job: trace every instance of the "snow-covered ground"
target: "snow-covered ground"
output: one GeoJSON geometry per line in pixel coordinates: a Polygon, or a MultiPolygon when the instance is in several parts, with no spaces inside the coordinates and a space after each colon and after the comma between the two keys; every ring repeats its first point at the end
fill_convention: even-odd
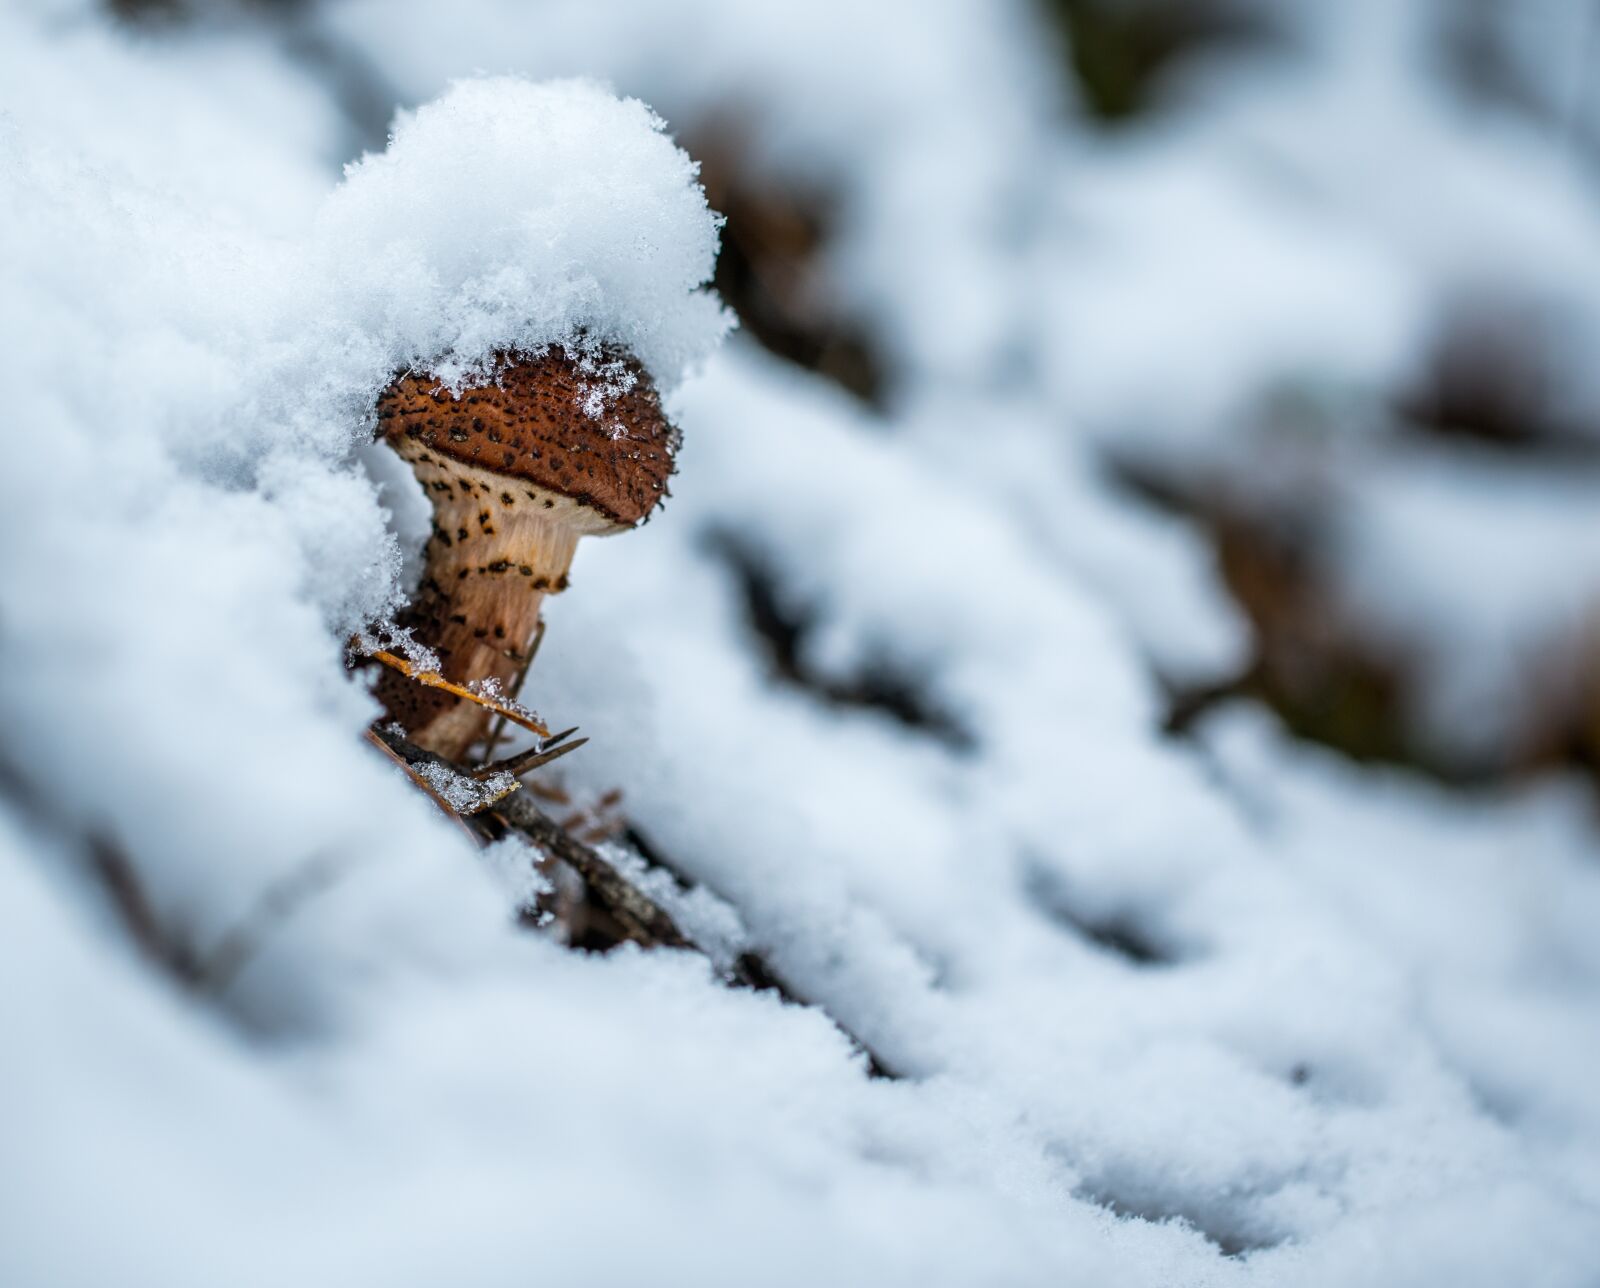
{"type": "Polygon", "coordinates": [[[258,10],[195,6],[129,24],[81,0],[24,0],[0,10],[0,342],[10,362],[0,525],[0,1285],[993,1284],[1596,1285],[1600,1265],[1600,833],[1593,779],[1568,766],[1467,791],[1293,740],[1259,701],[1237,696],[1166,732],[1173,693],[1236,684],[1254,644],[1217,567],[1214,526],[1296,523],[1346,630],[1411,678],[1394,718],[1435,767],[1503,768],[1592,701],[1600,563],[1594,340],[1600,335],[1600,189],[1581,3],[1549,0],[1471,30],[1539,93],[1470,98],[1435,52],[1460,14],[1443,0],[1248,3],[1273,36],[1243,53],[1190,63],[1150,120],[1102,133],[1073,99],[1056,32],[1021,2],[811,3],[339,0],[258,10]],[[403,603],[429,523],[421,491],[373,435],[373,400],[401,367],[468,381],[501,349],[624,343],[662,383],[685,437],[672,501],[640,531],[582,545],[522,700],[591,741],[547,777],[586,803],[619,789],[632,836],[682,879],[645,878],[720,962],[753,949],[808,1006],[724,984],[707,958],[662,950],[582,954],[516,922],[535,854],[514,838],[480,851],[360,737],[379,707],[344,664],[347,639],[403,603]],[[755,183],[827,202],[832,224],[812,266],[833,307],[875,339],[885,382],[873,407],[762,350],[709,291],[719,226],[677,141],[726,140],[755,183]],[[1402,411],[1470,300],[1526,309],[1540,384],[1534,449],[1467,440],[1402,411]]]}

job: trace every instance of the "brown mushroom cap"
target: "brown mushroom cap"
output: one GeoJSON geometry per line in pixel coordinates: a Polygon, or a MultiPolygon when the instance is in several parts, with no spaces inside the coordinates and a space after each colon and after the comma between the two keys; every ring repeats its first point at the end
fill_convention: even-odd
{"type": "Polygon", "coordinates": [[[598,363],[585,363],[556,347],[538,355],[503,355],[494,381],[453,394],[431,376],[408,373],[397,378],[378,399],[379,430],[408,459],[424,452],[524,484],[594,512],[594,531],[639,525],[666,494],[678,438],[662,411],[654,382],[636,360],[612,350],[603,350],[598,363]]]}

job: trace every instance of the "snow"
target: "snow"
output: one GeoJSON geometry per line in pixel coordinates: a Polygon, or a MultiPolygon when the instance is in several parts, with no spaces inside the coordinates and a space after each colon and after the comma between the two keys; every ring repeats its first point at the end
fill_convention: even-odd
{"type": "Polygon", "coordinates": [[[417,766],[417,772],[438,795],[458,813],[469,814],[488,807],[517,789],[515,778],[509,772],[501,771],[480,781],[459,773],[444,764],[430,762],[417,766]]]}
{"type": "Polygon", "coordinates": [[[576,81],[539,84],[503,77],[460,82],[437,101],[397,117],[388,148],[353,164],[321,215],[314,252],[349,313],[341,322],[383,342],[388,353],[433,370],[449,384],[484,374],[487,355],[506,349],[533,350],[551,344],[624,347],[669,386],[720,337],[727,324],[720,302],[701,288],[712,274],[718,231],[688,157],[662,133],[664,123],[638,100],[620,100],[598,85],[576,81]]]}
{"type": "Polygon", "coordinates": [[[554,882],[541,869],[539,852],[515,834],[509,834],[484,848],[481,858],[507,896],[513,909],[519,913],[529,912],[536,908],[541,900],[555,892],[554,882]]]}
{"type": "MultiPolygon", "coordinates": [[[[1506,288],[1558,302],[1579,348],[1595,322],[1594,196],[1528,124],[1474,133],[1412,55],[1435,6],[1271,6],[1299,43],[1287,64],[1193,73],[1187,121],[1097,137],[1065,113],[1039,21],[1020,5],[636,3],[432,5],[345,0],[284,19],[221,11],[133,32],[83,5],[16,6],[0,14],[0,346],[10,365],[0,511],[0,1021],[14,1057],[0,1060],[0,1282],[188,1285],[562,1282],[1219,1285],[1591,1283],[1600,1260],[1600,845],[1593,780],[1570,770],[1468,792],[1291,741],[1259,703],[1238,699],[1167,735],[1167,688],[1228,679],[1252,648],[1201,526],[1129,496],[1122,470],[1294,510],[1316,483],[1332,589],[1365,630],[1423,660],[1410,719],[1446,748],[1501,747],[1546,692],[1571,712],[1598,599],[1591,470],[1405,430],[1390,409],[1458,292],[1492,251],[1506,288]],[[361,735],[379,708],[345,664],[348,642],[396,608],[414,579],[427,506],[370,431],[374,395],[403,366],[463,381],[509,346],[629,347],[662,385],[685,436],[672,502],[637,534],[583,545],[520,700],[590,740],[546,775],[583,813],[610,798],[671,875],[618,837],[599,846],[708,950],[577,952],[518,918],[561,891],[515,838],[481,851],[361,735]],[[753,174],[836,196],[838,231],[817,269],[883,341],[892,387],[876,411],[735,336],[709,282],[720,229],[680,144],[732,120],[753,174]],[[394,123],[388,146],[353,155],[369,128],[326,68],[363,66],[394,123]],[[753,950],[802,1001],[725,985],[721,972],[753,950]],[[1307,408],[1305,438],[1262,451],[1264,425],[1286,397],[1307,408]],[[796,627],[787,665],[757,627],[759,591],[796,627]],[[1433,196],[1395,178],[1418,157],[1439,167],[1433,196]],[[307,32],[343,52],[330,64],[303,55],[307,32]]],[[[1566,426],[1586,426],[1587,373],[1555,363],[1566,426]]]]}

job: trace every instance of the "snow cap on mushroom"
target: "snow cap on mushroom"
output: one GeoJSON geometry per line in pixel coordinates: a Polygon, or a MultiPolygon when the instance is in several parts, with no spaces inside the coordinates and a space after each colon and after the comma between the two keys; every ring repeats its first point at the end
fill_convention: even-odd
{"type": "Polygon", "coordinates": [[[345,181],[324,210],[318,236],[328,275],[356,334],[379,345],[374,367],[427,373],[455,391],[484,382],[505,353],[540,353],[555,345],[595,359],[607,348],[631,354],[661,389],[671,389],[725,334],[731,318],[707,287],[714,267],[721,220],[708,208],[695,164],[664,131],[664,122],[642,103],[585,81],[534,82],[502,76],[460,81],[436,101],[396,117],[388,147],[348,167],[345,181]]]}

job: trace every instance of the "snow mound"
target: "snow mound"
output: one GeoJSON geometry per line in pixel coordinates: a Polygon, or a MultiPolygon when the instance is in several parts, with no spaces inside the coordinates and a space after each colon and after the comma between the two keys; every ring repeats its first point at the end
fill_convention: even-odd
{"type": "Polygon", "coordinates": [[[319,248],[356,323],[410,363],[426,364],[450,381],[481,371],[495,350],[613,342],[631,350],[667,385],[710,349],[728,327],[728,316],[706,286],[715,264],[719,225],[696,181],[697,167],[664,133],[664,121],[637,99],[619,99],[595,83],[577,80],[537,84],[511,76],[457,82],[436,102],[397,116],[388,148],[350,166],[319,227],[319,248]]]}

